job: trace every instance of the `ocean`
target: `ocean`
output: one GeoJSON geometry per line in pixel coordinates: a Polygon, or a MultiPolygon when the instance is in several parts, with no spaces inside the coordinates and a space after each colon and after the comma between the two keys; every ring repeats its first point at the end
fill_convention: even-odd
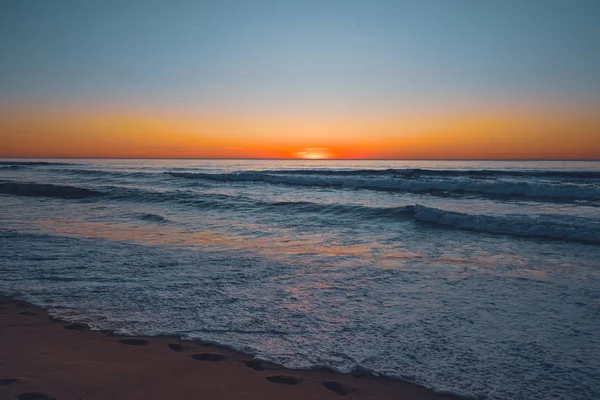
{"type": "Polygon", "coordinates": [[[174,335],[219,344],[292,368],[330,368],[340,371],[364,370],[476,399],[600,399],[600,161],[390,161],[258,160],[1,160],[0,165],[0,292],[49,308],[52,315],[129,335],[174,335]]]}

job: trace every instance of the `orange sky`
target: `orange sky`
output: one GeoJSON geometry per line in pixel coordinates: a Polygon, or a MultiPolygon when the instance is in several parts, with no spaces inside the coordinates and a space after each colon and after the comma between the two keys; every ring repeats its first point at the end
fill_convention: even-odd
{"type": "Polygon", "coordinates": [[[199,158],[323,158],[470,159],[600,159],[600,117],[591,112],[517,112],[508,110],[491,112],[483,110],[468,112],[458,110],[433,113],[396,113],[392,115],[274,115],[212,113],[208,114],[106,111],[9,110],[5,108],[0,113],[0,157],[199,158]]]}

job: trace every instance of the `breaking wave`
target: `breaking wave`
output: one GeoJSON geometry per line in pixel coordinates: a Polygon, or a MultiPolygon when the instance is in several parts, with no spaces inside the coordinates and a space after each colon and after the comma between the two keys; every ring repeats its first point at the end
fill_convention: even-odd
{"type": "Polygon", "coordinates": [[[97,191],[80,187],[62,185],[16,182],[8,182],[0,182],[0,193],[19,196],[42,197],[49,197],[71,199],[92,197],[102,195],[102,192],[97,191]]]}
{"type": "Polygon", "coordinates": [[[584,218],[565,217],[556,215],[537,216],[533,217],[522,215],[492,216],[471,214],[449,211],[417,205],[413,209],[413,216],[417,221],[435,224],[451,228],[493,234],[503,234],[521,237],[546,238],[551,239],[573,241],[592,244],[600,244],[600,224],[596,223],[584,218]]]}
{"type": "Polygon", "coordinates": [[[502,234],[520,237],[539,238],[573,241],[591,244],[600,244],[600,224],[585,218],[564,217],[557,215],[549,215],[532,217],[523,215],[513,215],[491,216],[456,212],[418,205],[409,205],[397,207],[385,208],[372,207],[357,205],[331,204],[324,204],[305,202],[278,202],[265,207],[270,209],[277,208],[292,209],[296,212],[307,212],[331,215],[340,215],[369,220],[375,218],[391,219],[395,218],[412,219],[419,222],[436,224],[443,227],[492,234],[502,234]]]}

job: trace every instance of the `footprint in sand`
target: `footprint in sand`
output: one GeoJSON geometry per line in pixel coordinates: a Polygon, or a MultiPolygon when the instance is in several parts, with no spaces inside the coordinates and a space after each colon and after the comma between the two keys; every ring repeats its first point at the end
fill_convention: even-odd
{"type": "Polygon", "coordinates": [[[347,395],[350,390],[350,388],[338,382],[332,381],[324,381],[323,384],[326,388],[330,390],[339,395],[347,395]]]}
{"type": "Polygon", "coordinates": [[[191,356],[192,358],[196,360],[209,361],[216,362],[224,359],[224,356],[220,354],[214,353],[198,353],[200,354],[195,354],[191,356]]]}
{"type": "Polygon", "coordinates": [[[141,346],[148,345],[149,343],[148,341],[140,339],[120,339],[119,342],[126,345],[141,346]]]}
{"type": "Polygon", "coordinates": [[[75,330],[79,331],[88,329],[89,328],[87,325],[79,323],[72,323],[74,324],[70,324],[63,326],[64,329],[71,330],[75,330]]]}
{"type": "Polygon", "coordinates": [[[14,378],[2,378],[4,379],[0,379],[0,386],[5,386],[13,383],[17,383],[18,381],[18,379],[14,378]]]}
{"type": "Polygon", "coordinates": [[[298,377],[285,375],[276,375],[272,376],[269,376],[265,378],[271,382],[289,385],[294,385],[299,383],[303,380],[302,379],[298,377]]]}
{"type": "Polygon", "coordinates": [[[170,349],[176,352],[182,352],[185,350],[183,346],[181,344],[171,343],[169,344],[168,345],[169,349],[170,349]]]}
{"type": "Polygon", "coordinates": [[[244,363],[246,366],[254,370],[259,371],[264,371],[265,369],[263,364],[258,360],[245,360],[244,363]]]}

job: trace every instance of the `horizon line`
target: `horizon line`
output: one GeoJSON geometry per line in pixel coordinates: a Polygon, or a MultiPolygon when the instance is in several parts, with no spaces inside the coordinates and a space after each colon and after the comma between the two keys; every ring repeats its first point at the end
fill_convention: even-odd
{"type": "Polygon", "coordinates": [[[87,159],[92,160],[263,160],[272,160],[279,161],[283,160],[306,161],[314,162],[323,161],[600,161],[600,158],[516,158],[512,159],[508,158],[322,158],[318,159],[302,158],[271,158],[249,157],[191,157],[97,157],[67,157],[45,156],[0,156],[0,159],[76,159],[83,160],[87,159]]]}

